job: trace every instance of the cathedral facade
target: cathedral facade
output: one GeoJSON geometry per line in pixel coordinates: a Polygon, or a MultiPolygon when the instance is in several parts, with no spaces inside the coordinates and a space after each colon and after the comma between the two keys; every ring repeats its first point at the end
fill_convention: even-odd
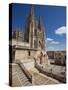
{"type": "Polygon", "coordinates": [[[44,63],[45,61],[47,65],[48,61],[46,60],[48,59],[45,46],[45,31],[43,25],[42,25],[40,17],[39,16],[39,20],[36,19],[34,12],[34,6],[32,6],[29,13],[27,18],[26,19],[25,28],[24,32],[20,32],[19,30],[16,30],[15,34],[13,34],[14,32],[11,34],[15,36],[11,36],[14,37],[12,38],[16,40],[15,56],[15,61],[20,60],[25,60],[26,61],[27,60],[36,58],[37,59],[39,63],[44,63]],[[44,61],[43,59],[44,56],[44,61]]]}
{"type": "Polygon", "coordinates": [[[32,7],[29,14],[27,18],[27,21],[25,27],[25,32],[24,37],[25,35],[25,41],[30,43],[30,48],[42,49],[41,50],[43,49],[44,51],[45,47],[44,44],[45,46],[44,34],[44,30],[42,25],[41,24],[40,17],[39,20],[37,20],[34,14],[34,7],[32,7]]]}

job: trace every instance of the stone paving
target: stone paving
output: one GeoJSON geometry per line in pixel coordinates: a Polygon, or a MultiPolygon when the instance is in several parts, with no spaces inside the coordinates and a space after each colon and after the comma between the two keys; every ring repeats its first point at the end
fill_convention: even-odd
{"type": "Polygon", "coordinates": [[[56,80],[45,75],[40,73],[39,72],[36,68],[35,68],[30,71],[32,74],[32,78],[33,76],[32,83],[33,81],[32,85],[44,85],[55,84],[59,84],[60,82],[56,80]]]}

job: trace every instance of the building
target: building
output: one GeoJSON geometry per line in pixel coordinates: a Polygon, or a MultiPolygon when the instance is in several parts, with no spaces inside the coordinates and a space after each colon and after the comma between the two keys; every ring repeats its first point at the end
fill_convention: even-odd
{"type": "Polygon", "coordinates": [[[59,65],[66,65],[66,51],[48,51],[47,54],[48,54],[48,58],[49,58],[51,63],[59,65]]]}
{"type": "Polygon", "coordinates": [[[40,17],[39,20],[37,20],[34,14],[34,8],[32,5],[32,7],[29,14],[27,18],[27,21],[25,27],[25,32],[24,37],[25,35],[25,41],[30,43],[30,48],[34,48],[35,50],[35,48],[43,50],[45,49],[45,45],[44,47],[45,42],[43,41],[45,41],[44,38],[44,30],[42,25],[41,24],[40,17]]]}
{"type": "Polygon", "coordinates": [[[54,59],[54,51],[47,51],[48,58],[50,59],[54,59]]]}
{"type": "Polygon", "coordinates": [[[38,57],[40,61],[40,64],[44,64],[44,65],[48,63],[48,60],[46,59],[48,59],[45,47],[45,38],[44,40],[45,31],[43,25],[42,26],[41,21],[40,16],[38,21],[37,18],[35,16],[34,11],[34,7],[32,6],[29,13],[27,18],[26,19],[25,28],[24,32],[18,30],[18,29],[14,32],[12,32],[12,43],[15,47],[16,44],[15,51],[15,62],[19,60],[25,60],[32,59],[36,58],[38,61],[38,57]],[[42,56],[41,54],[42,52],[42,56]]]}
{"type": "Polygon", "coordinates": [[[66,52],[64,51],[56,51],[54,54],[55,64],[62,65],[66,65],[66,52]]]}

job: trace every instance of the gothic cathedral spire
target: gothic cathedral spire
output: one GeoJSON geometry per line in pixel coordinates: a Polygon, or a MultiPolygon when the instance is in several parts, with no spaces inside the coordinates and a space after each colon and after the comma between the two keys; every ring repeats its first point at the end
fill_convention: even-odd
{"type": "Polygon", "coordinates": [[[30,11],[30,15],[33,19],[34,17],[34,5],[32,5],[30,11]]]}

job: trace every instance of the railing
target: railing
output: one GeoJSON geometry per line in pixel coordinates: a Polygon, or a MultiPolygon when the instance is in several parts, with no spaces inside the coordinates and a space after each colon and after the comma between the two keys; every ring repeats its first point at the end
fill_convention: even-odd
{"type": "MultiPolygon", "coordinates": [[[[47,70],[46,68],[43,68],[43,66],[39,65],[36,63],[35,62],[35,66],[39,71],[40,72],[48,76],[60,81],[61,82],[66,83],[66,75],[65,74],[63,75],[60,73],[59,75],[52,72],[52,69],[47,70]]],[[[65,73],[65,72],[64,71],[64,73],[65,73]]]]}

